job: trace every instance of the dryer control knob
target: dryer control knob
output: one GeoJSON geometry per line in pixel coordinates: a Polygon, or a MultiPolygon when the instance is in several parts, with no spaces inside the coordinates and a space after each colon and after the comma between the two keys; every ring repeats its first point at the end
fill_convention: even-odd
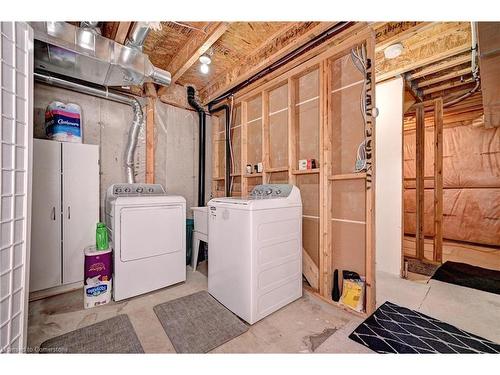
{"type": "Polygon", "coordinates": [[[143,192],[143,188],[142,187],[138,187],[136,190],[137,193],[142,193],[143,192]]]}
{"type": "Polygon", "coordinates": [[[272,189],[267,189],[265,192],[266,195],[271,195],[272,193],[272,189]]]}
{"type": "Polygon", "coordinates": [[[131,189],[130,188],[126,188],[123,190],[127,193],[131,191],[131,189]]]}

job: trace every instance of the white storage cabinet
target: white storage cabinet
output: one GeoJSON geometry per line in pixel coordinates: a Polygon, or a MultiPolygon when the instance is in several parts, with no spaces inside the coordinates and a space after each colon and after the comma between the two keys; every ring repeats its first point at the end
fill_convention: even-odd
{"type": "Polygon", "coordinates": [[[98,146],[92,145],[33,139],[33,185],[30,292],[38,291],[59,286],[83,281],[84,257],[84,247],[95,243],[95,227],[99,217],[99,169],[98,146]]]}

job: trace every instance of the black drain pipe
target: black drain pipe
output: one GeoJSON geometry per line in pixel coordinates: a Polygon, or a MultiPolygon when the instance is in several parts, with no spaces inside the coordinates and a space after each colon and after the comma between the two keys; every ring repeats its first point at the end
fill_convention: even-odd
{"type": "Polygon", "coordinates": [[[195,88],[191,86],[187,86],[187,95],[188,103],[198,112],[199,118],[199,145],[198,180],[198,206],[205,206],[205,155],[206,133],[206,114],[204,109],[202,105],[196,100],[195,95],[195,88]]]}
{"type": "Polygon", "coordinates": [[[225,150],[226,148],[225,156],[226,154],[225,163],[225,180],[226,190],[227,196],[231,196],[230,188],[231,186],[231,161],[230,138],[229,140],[230,132],[230,122],[231,118],[230,107],[226,103],[215,108],[211,105],[208,107],[210,115],[220,111],[225,110],[225,150]]]}

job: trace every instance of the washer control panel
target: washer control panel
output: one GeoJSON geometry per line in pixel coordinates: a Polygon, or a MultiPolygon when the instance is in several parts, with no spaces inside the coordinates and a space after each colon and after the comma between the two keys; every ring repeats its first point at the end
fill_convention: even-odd
{"type": "Polygon", "coordinates": [[[133,184],[117,184],[113,185],[113,195],[118,196],[125,196],[148,195],[162,195],[166,193],[162,185],[158,184],[148,184],[137,183],[133,184]]]}
{"type": "Polygon", "coordinates": [[[292,190],[293,185],[287,184],[265,184],[263,185],[258,185],[253,188],[250,194],[250,197],[257,199],[285,198],[289,196],[292,190]]]}

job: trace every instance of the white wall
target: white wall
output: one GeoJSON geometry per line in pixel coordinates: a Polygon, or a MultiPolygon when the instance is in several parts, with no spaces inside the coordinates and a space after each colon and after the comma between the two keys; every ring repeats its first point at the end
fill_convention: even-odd
{"type": "Polygon", "coordinates": [[[376,163],[376,270],[397,275],[400,275],[402,250],[402,239],[401,235],[402,221],[402,138],[403,122],[403,101],[404,85],[401,77],[376,85],[376,106],[380,112],[376,120],[376,153],[375,157],[376,163]]]}

